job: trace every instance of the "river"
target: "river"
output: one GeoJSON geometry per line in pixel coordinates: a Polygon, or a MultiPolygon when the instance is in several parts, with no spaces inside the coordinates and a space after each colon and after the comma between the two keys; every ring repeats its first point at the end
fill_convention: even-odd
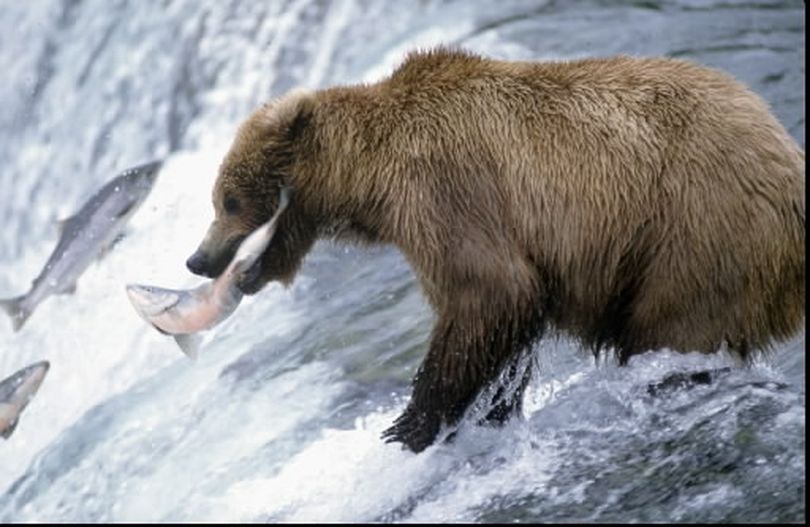
{"type": "Polygon", "coordinates": [[[417,456],[378,438],[408,402],[410,381],[425,353],[433,317],[406,262],[393,247],[361,248],[319,242],[292,287],[271,286],[244,301],[232,318],[208,334],[198,361],[189,361],[172,341],[143,324],[127,301],[123,285],[129,281],[187,288],[200,282],[183,267],[213,217],[209,191],[236,127],[252,108],[299,85],[311,88],[379,79],[390,72],[409,50],[448,42],[495,58],[558,59],[619,54],[680,56],[729,71],[766,99],[779,119],[803,147],[805,139],[805,10],[802,2],[756,0],[602,1],[384,1],[357,0],[211,1],[3,1],[0,16],[0,193],[0,298],[23,293],[57,242],[56,221],[75,211],[91,193],[122,169],[159,157],[166,161],[152,194],[130,222],[128,236],[80,278],[76,293],[46,299],[19,334],[0,318],[0,378],[40,359],[52,362],[47,378],[10,439],[0,444],[0,522],[240,521],[545,522],[772,522],[805,520],[805,332],[749,367],[738,367],[728,355],[677,354],[666,350],[634,357],[626,367],[594,359],[566,338],[547,339],[537,346],[535,374],[526,395],[524,417],[496,430],[463,424],[454,443],[434,446],[417,456]],[[674,373],[731,367],[713,383],[651,396],[646,387],[674,373]]]}

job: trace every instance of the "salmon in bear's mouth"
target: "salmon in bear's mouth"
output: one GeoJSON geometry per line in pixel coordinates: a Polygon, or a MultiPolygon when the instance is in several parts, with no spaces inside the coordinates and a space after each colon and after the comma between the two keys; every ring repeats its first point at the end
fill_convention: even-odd
{"type": "Polygon", "coordinates": [[[290,202],[292,191],[291,187],[283,186],[280,191],[278,206],[270,221],[274,225],[271,237],[261,254],[251,266],[239,276],[236,282],[236,286],[244,295],[251,295],[256,293],[263,287],[267,280],[263,278],[264,274],[263,261],[273,242],[276,232],[275,226],[290,202]]]}

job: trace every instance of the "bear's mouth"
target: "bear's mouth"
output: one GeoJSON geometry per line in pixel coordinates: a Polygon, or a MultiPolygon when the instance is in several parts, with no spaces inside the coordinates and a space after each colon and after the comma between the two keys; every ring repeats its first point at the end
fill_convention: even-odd
{"type": "Polygon", "coordinates": [[[236,282],[236,286],[243,294],[248,295],[254,294],[260,290],[262,286],[262,259],[261,257],[237,278],[236,282]]]}
{"type": "Polygon", "coordinates": [[[275,236],[279,219],[289,203],[291,192],[290,187],[282,187],[280,193],[279,204],[272,217],[264,224],[243,239],[234,257],[242,261],[246,258],[255,260],[252,265],[236,277],[236,286],[243,294],[250,295],[259,291],[268,280],[264,276],[263,262],[270,244],[275,236]],[[246,249],[242,246],[246,244],[246,249]]]}

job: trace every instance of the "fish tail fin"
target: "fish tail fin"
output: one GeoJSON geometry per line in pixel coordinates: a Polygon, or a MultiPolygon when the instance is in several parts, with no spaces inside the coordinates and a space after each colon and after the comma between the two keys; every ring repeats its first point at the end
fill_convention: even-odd
{"type": "Polygon", "coordinates": [[[15,298],[5,299],[0,299],[0,308],[8,314],[12,321],[13,328],[15,332],[20,330],[27,320],[31,313],[24,304],[25,296],[20,296],[15,298]]]}
{"type": "Polygon", "coordinates": [[[185,354],[191,359],[196,360],[201,342],[203,338],[198,334],[177,334],[179,335],[172,335],[183,352],[185,354]]]}

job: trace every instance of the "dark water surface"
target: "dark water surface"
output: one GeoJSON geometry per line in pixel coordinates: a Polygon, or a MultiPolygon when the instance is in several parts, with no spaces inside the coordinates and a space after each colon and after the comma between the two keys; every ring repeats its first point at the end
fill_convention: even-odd
{"type": "Polygon", "coordinates": [[[0,18],[0,158],[0,298],[21,293],[37,274],[56,240],[55,220],[74,211],[86,196],[121,169],[155,157],[168,158],[155,190],[131,223],[130,235],[79,280],[77,294],[47,299],[19,335],[0,319],[0,377],[39,359],[52,362],[48,377],[10,440],[0,444],[0,521],[572,521],[797,522],[805,520],[805,333],[750,368],[738,368],[728,356],[677,355],[666,350],[634,358],[627,367],[598,363],[566,339],[550,339],[538,345],[536,375],[526,396],[525,418],[498,430],[463,426],[454,444],[430,448],[418,457],[378,439],[405,405],[411,379],[425,351],[433,318],[404,259],[392,248],[361,249],[321,243],[291,289],[270,286],[210,335],[197,363],[189,362],[172,342],[144,325],[127,302],[123,287],[128,281],[187,287],[198,283],[182,267],[211,219],[210,191],[218,164],[238,124],[253,107],[296,86],[318,87],[378,79],[392,70],[410,48],[455,43],[489,56],[517,59],[559,59],[620,53],[685,57],[726,70],[759,92],[801,145],[805,139],[804,3],[733,1],[386,2],[293,0],[285,1],[66,1],[3,2],[0,18]],[[711,382],[650,395],[648,385],[676,374],[730,367],[711,382]]]}

